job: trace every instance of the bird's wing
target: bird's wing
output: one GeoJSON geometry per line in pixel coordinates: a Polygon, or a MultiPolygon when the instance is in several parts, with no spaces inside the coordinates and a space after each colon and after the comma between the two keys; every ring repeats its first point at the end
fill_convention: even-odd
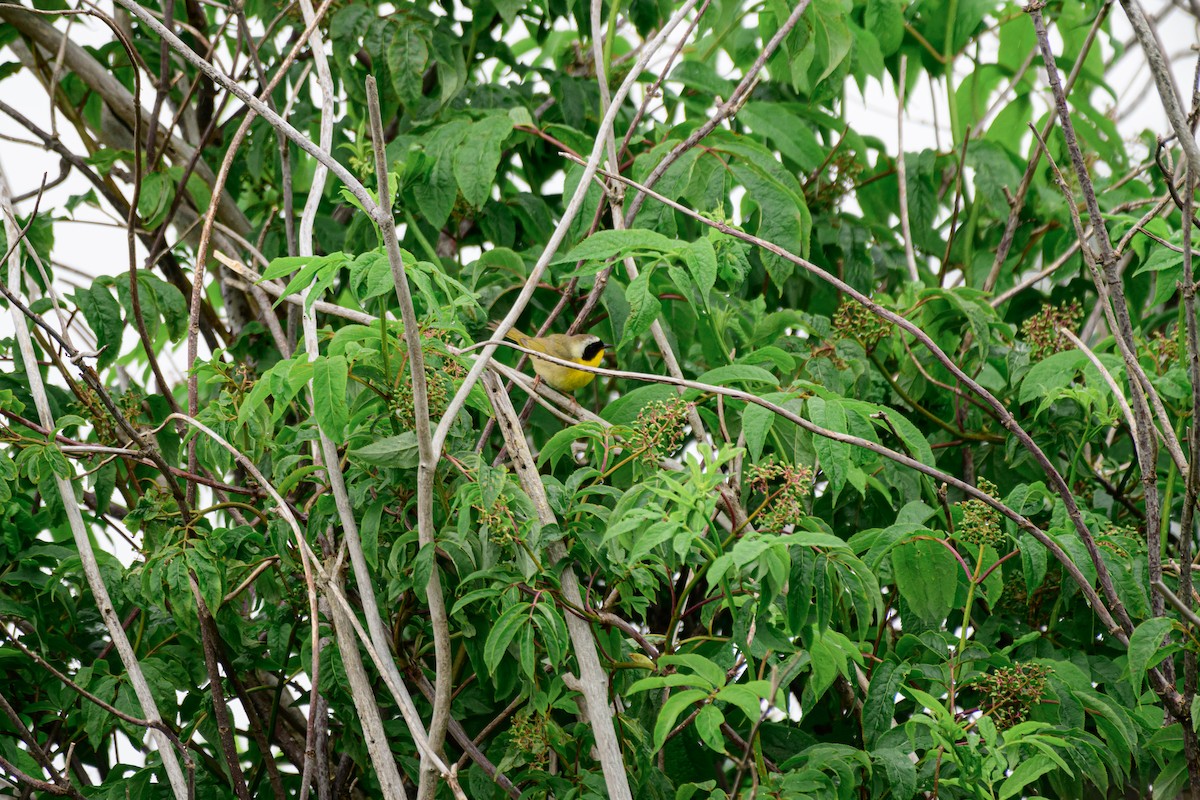
{"type": "Polygon", "coordinates": [[[541,339],[518,333],[516,336],[509,336],[519,344],[531,350],[542,353],[551,353],[548,340],[551,336],[541,339]]]}
{"type": "Polygon", "coordinates": [[[539,338],[527,335],[515,329],[510,329],[505,336],[525,348],[541,353],[555,354],[553,346],[555,342],[556,337],[561,337],[561,334],[553,334],[543,338],[539,338]]]}

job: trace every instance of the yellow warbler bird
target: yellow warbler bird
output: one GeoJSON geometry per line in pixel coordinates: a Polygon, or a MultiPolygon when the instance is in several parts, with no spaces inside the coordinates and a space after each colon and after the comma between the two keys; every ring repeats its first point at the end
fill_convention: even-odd
{"type": "MultiPolygon", "coordinates": [[[[597,336],[590,334],[553,334],[542,337],[529,336],[515,329],[511,329],[505,335],[517,344],[534,351],[544,353],[553,357],[591,367],[597,367],[601,362],[608,346],[597,336]]],[[[537,375],[551,387],[561,392],[572,393],[591,382],[596,374],[587,371],[571,368],[534,357],[532,362],[537,375]]],[[[497,328],[495,322],[490,327],[497,328]]]]}

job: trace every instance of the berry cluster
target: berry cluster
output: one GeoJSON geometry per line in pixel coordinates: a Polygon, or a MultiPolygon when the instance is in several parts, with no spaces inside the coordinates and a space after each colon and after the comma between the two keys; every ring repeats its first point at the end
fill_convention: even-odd
{"type": "Polygon", "coordinates": [[[666,400],[650,402],[642,408],[632,429],[627,438],[630,450],[638,455],[643,461],[653,463],[660,459],[674,454],[682,444],[684,438],[686,421],[691,405],[676,396],[666,400]]]}
{"type": "Polygon", "coordinates": [[[882,340],[890,335],[894,326],[891,322],[880,317],[855,300],[844,300],[835,313],[833,320],[833,326],[842,336],[855,339],[870,353],[882,340]]]}
{"type": "Polygon", "coordinates": [[[513,716],[510,730],[514,747],[529,756],[534,763],[541,763],[549,759],[549,745],[546,715],[527,709],[522,709],[513,716]]]}
{"type": "Polygon", "coordinates": [[[758,513],[757,525],[760,530],[772,530],[781,531],[785,526],[799,523],[806,514],[803,500],[812,492],[813,471],[809,467],[777,462],[770,459],[762,465],[750,465],[747,469],[747,481],[750,488],[766,497],[758,513]]]}
{"type": "Polygon", "coordinates": [[[1050,668],[1041,664],[1019,663],[1009,667],[998,668],[993,673],[981,676],[973,682],[973,687],[982,694],[981,710],[992,718],[998,728],[1003,730],[1025,721],[1034,704],[1046,690],[1050,668]]]}
{"type": "Polygon", "coordinates": [[[503,545],[511,543],[516,540],[518,531],[514,514],[508,504],[507,498],[502,493],[489,505],[485,506],[483,502],[472,504],[472,508],[479,513],[479,522],[481,530],[485,531],[490,541],[498,545],[503,545]]]}
{"type": "Polygon", "coordinates": [[[1060,332],[1060,327],[1074,331],[1083,319],[1083,311],[1077,300],[1057,306],[1044,305],[1041,312],[1025,320],[1021,326],[1023,336],[1030,347],[1032,360],[1038,361],[1056,353],[1072,349],[1074,345],[1060,332]]]}
{"type": "MultiPolygon", "coordinates": [[[[996,544],[1003,540],[1005,535],[1000,522],[1000,513],[981,500],[972,499],[963,501],[957,504],[963,512],[962,520],[956,531],[956,536],[959,540],[976,545],[985,544],[996,544]]],[[[998,495],[998,486],[981,477],[977,484],[978,488],[994,498],[998,495]]]]}
{"type": "MultiPolygon", "coordinates": [[[[466,371],[459,361],[438,346],[449,333],[441,330],[422,331],[423,338],[436,341],[431,345],[423,346],[423,352],[429,412],[432,418],[437,419],[444,413],[466,371]]],[[[406,366],[402,379],[397,382],[392,399],[393,412],[404,429],[412,430],[415,424],[414,419],[411,380],[406,366]]]]}

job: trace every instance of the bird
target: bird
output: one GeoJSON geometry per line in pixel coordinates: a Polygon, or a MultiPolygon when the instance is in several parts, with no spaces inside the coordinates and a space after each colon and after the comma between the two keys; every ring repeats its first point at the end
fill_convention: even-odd
{"type": "MultiPolygon", "coordinates": [[[[552,334],[542,337],[529,336],[513,328],[507,331],[505,336],[524,348],[590,367],[595,367],[600,364],[608,347],[600,337],[590,334],[552,334]]],[[[551,387],[558,391],[571,394],[590,383],[595,378],[595,373],[568,367],[534,357],[533,364],[536,374],[551,387]]],[[[491,327],[494,331],[498,324],[492,323],[491,327]]]]}

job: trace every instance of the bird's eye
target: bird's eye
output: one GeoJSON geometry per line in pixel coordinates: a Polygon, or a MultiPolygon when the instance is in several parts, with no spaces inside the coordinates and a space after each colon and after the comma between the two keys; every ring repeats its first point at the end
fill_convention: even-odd
{"type": "Polygon", "coordinates": [[[585,346],[583,353],[583,359],[589,361],[594,359],[605,349],[605,344],[600,341],[594,341],[585,346]]]}

